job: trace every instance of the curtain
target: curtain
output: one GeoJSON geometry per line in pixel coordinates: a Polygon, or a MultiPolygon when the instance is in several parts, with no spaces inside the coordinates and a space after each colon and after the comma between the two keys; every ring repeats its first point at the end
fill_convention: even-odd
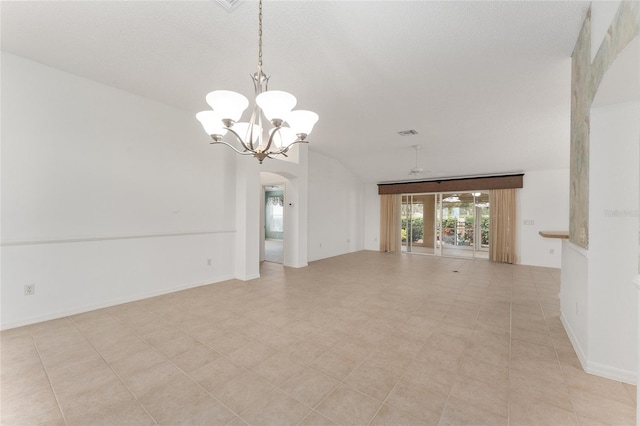
{"type": "Polygon", "coordinates": [[[267,212],[265,220],[267,223],[267,230],[271,232],[283,232],[283,196],[271,196],[273,197],[268,197],[266,202],[267,208],[267,212]]]}
{"type": "Polygon", "coordinates": [[[380,216],[381,223],[380,232],[380,251],[385,252],[400,252],[401,248],[401,194],[385,194],[380,196],[380,207],[381,205],[380,216]]]}
{"type": "Polygon", "coordinates": [[[516,222],[515,211],[515,199],[516,189],[501,189],[491,191],[490,198],[490,260],[505,263],[515,263],[516,259],[515,246],[515,226],[516,222]]]}

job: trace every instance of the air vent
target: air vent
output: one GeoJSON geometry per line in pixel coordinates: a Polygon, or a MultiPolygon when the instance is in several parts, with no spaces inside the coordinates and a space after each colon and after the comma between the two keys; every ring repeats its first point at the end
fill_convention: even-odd
{"type": "Polygon", "coordinates": [[[216,0],[216,2],[229,12],[233,11],[243,0],[216,0]]]}
{"type": "Polygon", "coordinates": [[[418,133],[416,130],[412,129],[408,130],[406,130],[400,131],[398,133],[399,135],[404,136],[417,135],[418,133]]]}

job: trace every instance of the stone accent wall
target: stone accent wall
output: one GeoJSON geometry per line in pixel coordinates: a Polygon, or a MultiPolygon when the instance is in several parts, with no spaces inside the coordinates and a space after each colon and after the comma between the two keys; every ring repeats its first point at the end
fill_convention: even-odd
{"type": "Polygon", "coordinates": [[[586,17],[572,56],[572,78],[570,170],[570,242],[588,249],[589,235],[589,159],[590,113],[592,103],[604,75],[616,58],[632,40],[640,34],[640,1],[623,1],[592,63],[590,59],[591,51],[591,12],[589,11],[586,17]]]}

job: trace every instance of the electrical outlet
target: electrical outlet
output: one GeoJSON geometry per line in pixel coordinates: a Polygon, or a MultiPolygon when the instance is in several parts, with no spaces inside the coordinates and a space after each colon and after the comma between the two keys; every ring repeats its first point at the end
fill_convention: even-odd
{"type": "Polygon", "coordinates": [[[555,250],[554,249],[550,249],[549,252],[549,253],[553,255],[555,252],[555,250]]]}
{"type": "Polygon", "coordinates": [[[529,226],[536,224],[534,220],[524,220],[523,223],[524,225],[529,226]]]}
{"type": "Polygon", "coordinates": [[[208,258],[210,259],[207,259],[207,264],[208,266],[212,266],[212,259],[208,258]]]}
{"type": "Polygon", "coordinates": [[[35,284],[28,284],[24,286],[24,295],[28,296],[29,295],[34,295],[35,293],[35,284]]]}

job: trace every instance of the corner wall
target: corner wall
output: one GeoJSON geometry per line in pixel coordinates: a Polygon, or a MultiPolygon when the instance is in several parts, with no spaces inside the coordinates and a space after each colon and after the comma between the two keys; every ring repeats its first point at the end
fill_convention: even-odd
{"type": "Polygon", "coordinates": [[[378,188],[376,184],[365,184],[364,195],[365,199],[364,210],[364,250],[379,251],[380,249],[380,244],[379,240],[380,236],[380,197],[378,193],[378,188]]]}
{"type": "Polygon", "coordinates": [[[342,165],[339,161],[312,151],[309,156],[309,194],[308,198],[309,206],[309,230],[308,249],[309,261],[318,260],[364,249],[364,186],[358,178],[342,165]]]}

